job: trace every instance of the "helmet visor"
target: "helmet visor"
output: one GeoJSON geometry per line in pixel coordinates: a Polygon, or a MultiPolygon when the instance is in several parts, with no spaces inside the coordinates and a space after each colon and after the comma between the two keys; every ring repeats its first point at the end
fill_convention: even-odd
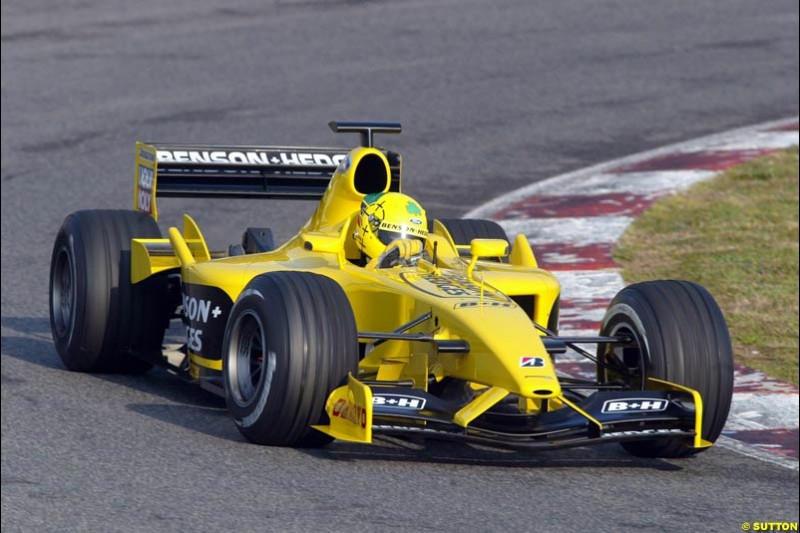
{"type": "Polygon", "coordinates": [[[380,229],[377,233],[378,238],[384,245],[388,245],[392,242],[399,239],[413,238],[419,240],[424,241],[424,238],[418,235],[416,235],[410,232],[403,231],[403,232],[380,229]]]}

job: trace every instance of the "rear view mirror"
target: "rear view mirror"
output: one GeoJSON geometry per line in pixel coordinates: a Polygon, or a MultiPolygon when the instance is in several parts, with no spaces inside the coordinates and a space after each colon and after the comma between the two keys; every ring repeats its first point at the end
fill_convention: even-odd
{"type": "Polygon", "coordinates": [[[472,239],[470,246],[470,251],[473,258],[486,258],[505,257],[508,253],[508,242],[502,239],[472,239]]]}
{"type": "Polygon", "coordinates": [[[472,274],[478,259],[483,258],[505,257],[508,253],[508,242],[502,239],[473,239],[470,245],[471,259],[467,269],[467,278],[472,280],[472,274]]]}

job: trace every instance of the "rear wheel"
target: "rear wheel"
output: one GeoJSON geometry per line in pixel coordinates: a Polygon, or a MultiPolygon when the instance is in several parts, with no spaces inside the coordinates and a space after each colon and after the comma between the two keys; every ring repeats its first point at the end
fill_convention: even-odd
{"type": "Polygon", "coordinates": [[[88,210],[70,214],[61,226],[53,248],[50,277],[50,322],[55,346],[66,367],[71,370],[89,372],[144,372],[152,365],[132,355],[155,356],[160,353],[165,329],[168,322],[168,308],[160,303],[166,292],[166,281],[162,278],[149,280],[133,285],[130,280],[130,247],[132,238],[161,238],[160,230],[152,218],[139,212],[111,210],[88,210]]]}
{"type": "MultiPolygon", "coordinates": [[[[633,341],[625,346],[598,345],[598,358],[610,368],[625,369],[619,372],[598,370],[599,382],[625,382],[634,389],[645,390],[648,377],[663,379],[697,390],[703,398],[703,439],[713,442],[718,438],[726,421],[731,402],[733,387],[733,358],[728,329],[721,311],[712,296],[702,286],[684,281],[652,281],[632,285],[620,291],[610,304],[602,323],[600,335],[628,337],[633,341]]],[[[652,439],[621,444],[627,451],[637,456],[654,457],[680,457],[701,451],[691,447],[691,442],[671,439],[652,439]]]]}
{"type": "Polygon", "coordinates": [[[345,382],[348,373],[357,371],[358,359],[357,331],[351,306],[341,287],[330,278],[306,272],[275,272],[256,277],[247,285],[234,306],[226,330],[223,346],[223,369],[227,405],[240,432],[252,442],[275,446],[317,447],[328,443],[333,439],[309,426],[328,423],[325,403],[330,392],[345,382]]]}

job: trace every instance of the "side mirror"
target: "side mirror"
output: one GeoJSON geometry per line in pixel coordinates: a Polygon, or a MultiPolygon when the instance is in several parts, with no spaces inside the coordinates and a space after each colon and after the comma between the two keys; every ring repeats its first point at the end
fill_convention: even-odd
{"type": "Polygon", "coordinates": [[[473,239],[470,244],[471,259],[467,269],[467,279],[472,280],[473,271],[477,262],[481,258],[505,257],[508,253],[508,242],[501,239],[473,239]]]}
{"type": "Polygon", "coordinates": [[[508,242],[502,239],[482,239],[473,239],[470,244],[470,251],[473,258],[486,258],[505,257],[508,253],[508,242]]]}

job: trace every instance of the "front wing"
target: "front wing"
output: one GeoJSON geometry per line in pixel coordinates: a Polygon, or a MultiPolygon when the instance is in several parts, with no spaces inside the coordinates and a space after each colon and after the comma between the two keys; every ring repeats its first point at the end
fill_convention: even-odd
{"type": "Polygon", "coordinates": [[[603,443],[660,438],[692,439],[694,448],[705,448],[712,444],[701,439],[702,400],[697,392],[665,381],[650,379],[650,386],[661,390],[598,392],[578,402],[573,402],[562,396],[554,401],[561,402],[561,408],[531,415],[518,412],[514,398],[506,395],[481,403],[481,395],[499,395],[494,387],[487,389],[466,406],[452,405],[419,389],[375,383],[365,384],[350,375],[348,384],[335,390],[329,397],[326,408],[330,419],[330,425],[314,427],[336,438],[353,442],[370,443],[373,435],[411,436],[417,435],[527,449],[549,449],[603,443]],[[461,416],[472,404],[484,405],[484,411],[468,420],[461,416]],[[505,409],[503,400],[514,402],[505,409]]]}

